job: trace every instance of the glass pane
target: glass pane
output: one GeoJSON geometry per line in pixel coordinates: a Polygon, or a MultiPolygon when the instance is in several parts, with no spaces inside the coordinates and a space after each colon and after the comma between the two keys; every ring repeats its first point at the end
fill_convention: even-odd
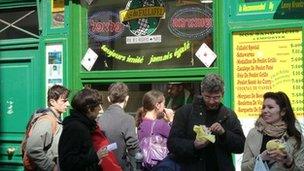
{"type": "Polygon", "coordinates": [[[52,27],[64,27],[64,0],[52,0],[52,5],[51,9],[52,13],[52,27]]]}
{"type": "MultiPolygon", "coordinates": [[[[127,84],[129,88],[129,95],[130,97],[127,105],[125,109],[126,112],[132,114],[130,115],[135,115],[138,108],[140,108],[142,103],[142,98],[145,93],[153,89],[155,90],[159,90],[163,92],[166,98],[166,106],[175,110],[187,103],[191,103],[194,95],[199,93],[200,87],[200,83],[198,82],[187,83],[177,82],[172,82],[168,83],[163,83],[141,84],[137,83],[131,84],[127,84]]],[[[102,84],[97,83],[95,84],[84,85],[98,90],[101,92],[103,99],[103,106],[106,110],[110,104],[107,100],[109,83],[108,85],[102,84]]]]}
{"type": "Polygon", "coordinates": [[[31,7],[29,8],[21,8],[17,9],[1,10],[0,15],[0,39],[12,39],[23,38],[36,37],[39,35],[38,22],[37,12],[36,7],[31,7]]]}
{"type": "Polygon", "coordinates": [[[151,69],[185,68],[196,67],[205,67],[211,65],[214,59],[212,52],[213,47],[212,38],[212,3],[201,3],[201,1],[185,1],[181,0],[177,1],[173,0],[164,1],[158,0],[142,1],[134,0],[130,1],[118,0],[105,0],[101,1],[93,1],[89,7],[88,22],[89,46],[98,56],[97,60],[94,64],[92,70],[118,70],[151,69]],[[198,54],[195,54],[204,42],[208,47],[198,54]]]}

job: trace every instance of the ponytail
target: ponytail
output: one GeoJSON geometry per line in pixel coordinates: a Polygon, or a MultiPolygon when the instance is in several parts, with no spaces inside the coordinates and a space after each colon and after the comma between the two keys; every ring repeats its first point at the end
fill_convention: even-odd
{"type": "Polygon", "coordinates": [[[141,109],[140,107],[137,111],[137,114],[135,119],[136,123],[136,127],[139,127],[140,123],[142,122],[144,117],[145,117],[147,110],[146,112],[142,106],[141,109]]]}

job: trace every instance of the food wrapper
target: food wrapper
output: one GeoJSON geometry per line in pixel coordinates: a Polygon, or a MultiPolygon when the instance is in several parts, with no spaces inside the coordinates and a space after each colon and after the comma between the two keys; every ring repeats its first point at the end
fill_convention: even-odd
{"type": "Polygon", "coordinates": [[[212,135],[210,131],[209,131],[205,125],[194,125],[193,130],[195,133],[196,131],[196,139],[200,141],[203,141],[207,139],[209,141],[213,143],[215,142],[215,135],[212,135]]]}
{"type": "Polygon", "coordinates": [[[285,149],[285,143],[283,142],[279,139],[275,139],[268,141],[266,145],[266,149],[270,151],[275,150],[280,150],[284,151],[285,149]]]}

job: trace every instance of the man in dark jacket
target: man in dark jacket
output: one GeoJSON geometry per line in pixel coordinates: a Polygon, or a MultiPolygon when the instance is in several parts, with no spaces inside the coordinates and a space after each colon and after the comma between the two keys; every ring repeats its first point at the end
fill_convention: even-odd
{"type": "Polygon", "coordinates": [[[224,92],[224,84],[220,76],[215,74],[209,74],[204,77],[201,86],[202,93],[194,99],[193,104],[185,105],[176,112],[170,134],[168,140],[168,148],[176,160],[180,165],[182,170],[219,171],[231,171],[235,170],[232,158],[232,153],[242,153],[244,147],[245,137],[239,121],[235,113],[230,109],[224,106],[221,102],[224,92]],[[193,130],[194,125],[204,125],[215,135],[216,141],[213,143],[207,140],[196,140],[196,134],[193,130]]]}

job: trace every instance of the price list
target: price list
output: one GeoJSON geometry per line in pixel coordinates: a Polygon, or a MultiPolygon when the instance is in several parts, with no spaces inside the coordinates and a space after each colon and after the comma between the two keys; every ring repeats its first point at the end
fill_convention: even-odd
{"type": "Polygon", "coordinates": [[[302,46],[302,42],[292,42],[290,43],[291,53],[291,64],[292,76],[291,80],[292,86],[292,90],[293,90],[291,94],[292,96],[291,102],[293,106],[293,108],[296,114],[303,116],[304,116],[303,112],[304,110],[304,94],[303,81],[304,83],[303,76],[303,59],[302,46]]]}
{"type": "Polygon", "coordinates": [[[261,31],[239,32],[233,33],[233,54],[234,96],[234,109],[241,118],[257,118],[260,113],[263,100],[263,94],[269,91],[283,91],[289,96],[294,110],[298,117],[303,117],[304,109],[303,67],[302,44],[302,31],[299,29],[282,29],[278,30],[265,30],[261,31]]]}

